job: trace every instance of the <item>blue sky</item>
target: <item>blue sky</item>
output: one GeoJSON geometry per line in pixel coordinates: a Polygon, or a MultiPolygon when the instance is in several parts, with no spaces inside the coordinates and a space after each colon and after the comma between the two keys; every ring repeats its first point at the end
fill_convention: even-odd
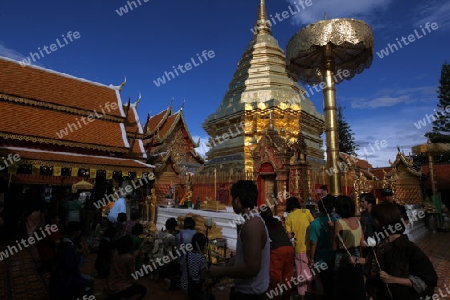
{"type": "MultiPolygon", "coordinates": [[[[185,102],[185,116],[192,135],[205,141],[207,137],[201,126],[206,117],[218,108],[227,89],[238,62],[252,36],[251,30],[256,20],[259,0],[238,0],[222,1],[212,0],[178,1],[135,1],[138,7],[120,15],[116,11],[128,4],[125,0],[89,1],[16,0],[3,2],[0,14],[0,55],[16,59],[23,59],[44,46],[49,46],[59,38],[61,43],[69,31],[79,31],[80,37],[32,63],[43,67],[101,83],[119,85],[127,76],[127,84],[121,93],[124,100],[130,97],[133,102],[143,93],[139,109],[141,123],[145,121],[148,112],[155,114],[166,108],[173,97],[175,111],[185,102]],[[153,82],[174,66],[190,62],[192,58],[199,65],[158,87],[153,82]],[[214,57],[200,63],[197,57],[204,50],[214,52],[214,57]]],[[[408,155],[411,146],[425,142],[423,134],[431,129],[428,119],[420,129],[413,124],[434,113],[438,101],[436,92],[442,64],[450,58],[450,1],[384,0],[371,1],[351,0],[311,0],[311,5],[273,25],[272,33],[283,50],[291,37],[304,26],[322,19],[325,11],[328,19],[343,17],[356,18],[367,22],[374,30],[375,50],[372,66],[352,79],[337,85],[337,102],[346,107],[345,116],[353,130],[361,149],[361,158],[367,157],[374,167],[388,166],[388,159],[394,160],[397,144],[408,155]],[[382,58],[377,55],[380,50],[411,34],[416,30],[421,37],[382,58]],[[424,35],[421,30],[427,22],[437,23],[438,28],[424,35]],[[386,140],[387,147],[370,148],[378,141],[386,140]]],[[[295,9],[298,0],[266,0],[268,14],[273,15],[295,9]]],[[[323,111],[322,94],[316,93],[311,98],[319,111],[323,111]]]]}

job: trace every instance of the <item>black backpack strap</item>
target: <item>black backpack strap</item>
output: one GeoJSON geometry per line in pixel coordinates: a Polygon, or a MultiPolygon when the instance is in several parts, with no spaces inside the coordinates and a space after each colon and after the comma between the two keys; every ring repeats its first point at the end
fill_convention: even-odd
{"type": "Polygon", "coordinates": [[[187,278],[187,290],[189,294],[189,289],[193,287],[190,287],[189,283],[190,279],[189,281],[190,275],[189,268],[188,255],[189,251],[186,252],[185,264],[186,262],[187,278]]]}
{"type": "Polygon", "coordinates": [[[190,274],[189,270],[188,257],[188,250],[186,253],[186,257],[185,261],[186,259],[186,263],[187,275],[189,279],[189,272],[190,274]]]}

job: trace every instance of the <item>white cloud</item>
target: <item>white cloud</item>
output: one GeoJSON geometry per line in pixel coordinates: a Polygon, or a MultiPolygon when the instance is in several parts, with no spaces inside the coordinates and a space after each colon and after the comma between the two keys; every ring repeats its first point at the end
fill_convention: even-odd
{"type": "MultiPolygon", "coordinates": [[[[387,9],[388,5],[394,1],[390,0],[364,1],[357,0],[312,0],[312,5],[302,10],[292,17],[292,22],[297,25],[303,25],[313,23],[324,19],[324,11],[327,15],[327,19],[342,18],[352,18],[363,19],[375,28],[382,28],[383,24],[370,24],[375,20],[377,11],[387,9]]],[[[293,7],[299,1],[297,0],[286,0],[293,7]]]]}
{"type": "Polygon", "coordinates": [[[435,95],[436,97],[436,93],[437,87],[435,86],[422,86],[420,87],[409,88],[398,90],[395,92],[398,94],[405,94],[420,93],[426,95],[435,95]]]}
{"type": "Polygon", "coordinates": [[[411,102],[410,96],[406,95],[402,95],[404,96],[394,97],[379,97],[364,101],[352,101],[351,106],[353,108],[369,108],[388,107],[393,106],[397,104],[405,102],[406,103],[411,102]]]}
{"type": "Polygon", "coordinates": [[[207,145],[209,139],[208,137],[192,136],[193,140],[197,142],[200,137],[200,146],[197,148],[195,148],[195,151],[204,158],[206,158],[206,153],[209,151],[210,147],[208,146],[207,145]]]}
{"type": "Polygon", "coordinates": [[[436,94],[437,86],[419,86],[419,87],[399,89],[387,89],[377,92],[374,96],[365,98],[350,98],[342,97],[343,100],[351,102],[351,108],[369,108],[390,107],[399,104],[403,103],[408,104],[422,102],[430,102],[437,98],[436,94]]]}
{"type": "Polygon", "coordinates": [[[413,123],[418,121],[416,116],[399,111],[395,116],[384,114],[364,115],[364,122],[355,122],[351,129],[355,132],[355,138],[361,147],[358,153],[360,158],[367,159],[371,163],[373,167],[385,167],[389,166],[388,160],[394,161],[397,154],[397,145],[407,156],[411,150],[411,147],[426,142],[425,133],[431,130],[431,125],[427,126],[417,129],[413,123]],[[387,145],[387,147],[375,146],[378,139],[378,145],[384,140],[387,145]]]}
{"type": "Polygon", "coordinates": [[[420,18],[415,22],[415,26],[418,27],[422,26],[426,24],[426,22],[432,22],[430,23],[436,22],[440,28],[437,30],[448,30],[450,23],[450,1],[435,0],[433,1],[423,1],[423,4],[417,7],[417,18],[420,18]]]}
{"type": "MultiPolygon", "coordinates": [[[[9,48],[6,46],[0,40],[0,56],[6,57],[17,61],[22,61],[27,58],[26,56],[19,52],[14,50],[14,49],[9,48]]],[[[33,62],[33,65],[44,67],[43,63],[33,62]]]]}
{"type": "Polygon", "coordinates": [[[26,58],[26,56],[14,50],[7,47],[1,42],[0,43],[0,56],[6,57],[12,59],[19,61],[20,61],[26,58]]]}

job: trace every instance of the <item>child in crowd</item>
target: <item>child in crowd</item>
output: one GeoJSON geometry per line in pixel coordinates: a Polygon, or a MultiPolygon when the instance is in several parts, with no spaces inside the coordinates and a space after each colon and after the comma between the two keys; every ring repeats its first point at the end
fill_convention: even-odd
{"type": "MultiPolygon", "coordinates": [[[[179,224],[175,218],[170,218],[166,220],[165,226],[165,230],[158,233],[158,238],[163,239],[167,252],[173,252],[176,244],[176,240],[175,238],[176,232],[176,228],[179,224]]],[[[164,288],[168,290],[171,286],[171,279],[173,275],[179,273],[179,264],[174,264],[172,261],[159,267],[159,279],[164,280],[164,288]]]]}
{"type": "Polygon", "coordinates": [[[182,273],[181,278],[181,290],[186,293],[187,293],[189,300],[194,300],[201,299],[203,294],[204,294],[203,289],[204,280],[206,276],[207,264],[206,259],[203,253],[206,243],[206,238],[204,234],[200,233],[196,233],[192,238],[192,245],[193,249],[191,252],[187,251],[185,256],[181,262],[181,269],[182,273]]]}
{"type": "Polygon", "coordinates": [[[116,246],[117,248],[113,253],[111,260],[111,267],[110,272],[106,281],[106,291],[109,300],[123,299],[127,299],[134,296],[140,295],[143,299],[147,291],[145,287],[134,282],[134,280],[131,275],[135,273],[135,260],[133,255],[129,254],[133,241],[129,235],[125,235],[117,240],[116,246]]]}
{"type": "Polygon", "coordinates": [[[116,233],[114,239],[116,241],[122,237],[126,235],[127,223],[127,217],[126,213],[119,213],[117,217],[116,229],[116,233]]]}
{"type": "Polygon", "coordinates": [[[77,249],[76,242],[81,237],[81,223],[72,220],[67,226],[66,231],[67,237],[63,239],[57,248],[55,265],[50,278],[49,287],[50,299],[54,300],[65,299],[73,300],[81,298],[85,295],[92,295],[94,279],[91,277],[80,273],[80,263],[81,259],[79,249],[77,249]]]}
{"type": "Polygon", "coordinates": [[[132,212],[130,218],[130,219],[126,224],[126,234],[131,235],[132,233],[132,229],[135,224],[138,223],[140,217],[138,213],[134,212],[132,212]]]}
{"type": "Polygon", "coordinates": [[[143,235],[144,231],[143,225],[139,223],[136,223],[132,228],[131,236],[132,240],[132,246],[130,250],[130,254],[134,255],[135,261],[135,266],[136,270],[138,270],[142,267],[143,263],[141,247],[142,243],[142,239],[141,236],[143,235]]]}
{"type": "MultiPolygon", "coordinates": [[[[186,217],[183,224],[183,228],[176,236],[176,248],[180,250],[182,243],[184,246],[191,243],[193,237],[197,232],[195,229],[196,224],[194,219],[191,217],[186,217]]],[[[181,257],[177,257],[173,262],[176,273],[172,276],[170,290],[178,290],[180,287],[180,264],[184,257],[183,254],[181,257]]]]}
{"type": "Polygon", "coordinates": [[[92,251],[98,251],[98,249],[100,238],[101,229],[102,221],[102,216],[101,212],[96,212],[94,216],[93,220],[90,226],[90,238],[89,236],[88,242],[89,246],[92,251]]]}
{"type": "MultiPolygon", "coordinates": [[[[52,271],[55,258],[55,251],[57,247],[60,242],[60,235],[59,231],[54,231],[52,230],[50,234],[45,236],[45,238],[37,242],[37,248],[39,256],[41,263],[40,272],[50,272],[52,271]]],[[[59,226],[59,217],[57,213],[51,214],[49,219],[47,223],[51,226],[54,225],[59,226]]]]}
{"type": "Polygon", "coordinates": [[[98,273],[98,278],[106,278],[109,273],[111,260],[110,259],[112,251],[115,247],[115,244],[113,239],[116,233],[116,228],[114,223],[108,221],[107,226],[100,240],[98,254],[94,264],[95,268],[98,273]]]}

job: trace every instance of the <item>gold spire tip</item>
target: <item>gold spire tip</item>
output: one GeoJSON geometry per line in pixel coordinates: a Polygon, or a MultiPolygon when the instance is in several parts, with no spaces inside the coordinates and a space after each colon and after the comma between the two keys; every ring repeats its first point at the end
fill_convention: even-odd
{"type": "Polygon", "coordinates": [[[264,0],[260,0],[260,2],[258,14],[258,20],[267,20],[267,15],[265,6],[265,2],[264,0]]]}
{"type": "Polygon", "coordinates": [[[259,8],[258,11],[258,15],[254,33],[254,35],[257,35],[261,33],[266,33],[270,34],[271,32],[271,28],[270,30],[271,25],[270,21],[268,19],[266,10],[265,1],[264,0],[260,0],[259,8]]]}

